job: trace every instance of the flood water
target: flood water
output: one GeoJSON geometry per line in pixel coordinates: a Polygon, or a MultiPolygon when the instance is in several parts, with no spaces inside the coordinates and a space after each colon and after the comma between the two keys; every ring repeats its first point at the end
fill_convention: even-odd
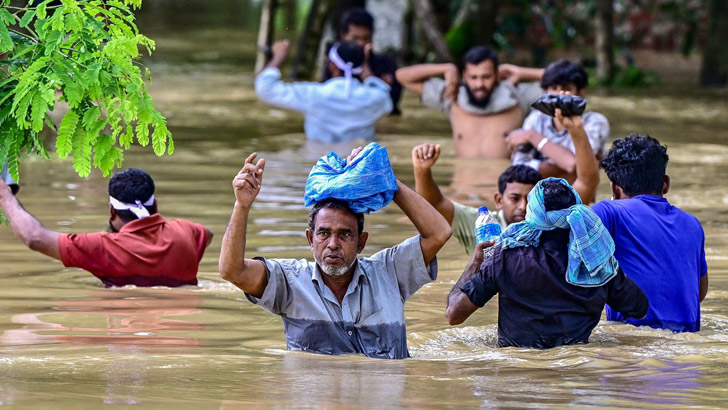
{"type": "MultiPolygon", "coordinates": [[[[409,407],[414,408],[723,408],[728,402],[728,144],[728,99],[725,91],[703,91],[669,85],[650,90],[624,91],[589,96],[590,107],[606,114],[612,125],[612,139],[634,131],[653,135],[669,146],[670,202],[697,216],[705,229],[710,288],[702,309],[702,331],[692,334],[680,334],[601,321],[587,345],[538,350],[496,347],[497,302],[493,300],[463,325],[449,328],[444,317],[445,298],[468,259],[453,238],[438,255],[440,277],[414,295],[405,306],[411,360],[387,361],[349,355],[332,357],[286,351],[281,320],[246,301],[241,291],[219,278],[217,268],[221,238],[234,201],[230,182],[250,152],[256,151],[267,160],[262,190],[254,206],[248,228],[248,256],[310,258],[304,233],[307,211],[303,206],[303,190],[308,171],[318,157],[333,149],[346,154],[350,146],[326,147],[305,142],[301,116],[259,104],[252,89],[253,31],[237,28],[234,17],[212,27],[201,24],[173,28],[146,16],[143,29],[157,41],[158,53],[144,61],[155,77],[151,89],[157,108],[167,116],[177,148],[172,157],[155,158],[150,149],[136,148],[126,154],[125,167],[144,167],[155,179],[160,210],[165,217],[190,219],[208,226],[216,234],[201,263],[199,288],[104,289],[94,276],[27,250],[4,225],[0,227],[0,405],[16,408],[94,409],[107,404],[133,404],[140,408],[173,408],[180,409],[409,407]]],[[[378,142],[386,146],[398,177],[412,187],[411,147],[424,141],[443,143],[443,155],[434,171],[446,194],[472,205],[490,202],[496,177],[508,162],[455,161],[445,116],[421,107],[411,94],[404,95],[403,116],[381,120],[378,142]]],[[[83,180],[74,173],[70,161],[28,159],[23,162],[20,198],[27,209],[52,229],[66,233],[104,230],[108,219],[107,180],[97,173],[83,180]]],[[[370,238],[364,253],[368,255],[416,234],[403,213],[393,204],[366,219],[370,238]]],[[[607,178],[603,175],[597,199],[609,197],[607,178]]]]}

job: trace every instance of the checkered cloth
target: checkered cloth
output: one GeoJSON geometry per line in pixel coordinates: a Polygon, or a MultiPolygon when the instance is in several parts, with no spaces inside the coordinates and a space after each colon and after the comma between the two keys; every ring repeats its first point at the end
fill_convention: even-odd
{"type": "Polygon", "coordinates": [[[558,178],[548,178],[539,182],[529,193],[526,217],[525,221],[509,226],[497,241],[504,249],[529,246],[538,246],[542,232],[561,228],[570,230],[568,249],[569,258],[565,281],[575,286],[590,287],[603,285],[617,274],[618,264],[614,256],[615,246],[612,238],[597,215],[588,207],[582,204],[579,195],[565,180],[558,178]],[[576,198],[577,204],[565,209],[546,212],[544,207],[543,182],[557,180],[569,187],[576,198]]]}

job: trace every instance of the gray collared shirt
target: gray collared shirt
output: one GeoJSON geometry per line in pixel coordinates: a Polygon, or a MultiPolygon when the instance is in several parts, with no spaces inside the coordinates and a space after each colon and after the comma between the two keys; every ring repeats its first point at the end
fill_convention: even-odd
{"type": "Polygon", "coordinates": [[[425,265],[418,235],[377,253],[368,258],[360,258],[346,293],[341,303],[324,283],[317,265],[304,259],[261,259],[265,264],[268,276],[268,283],[261,299],[245,294],[251,302],[259,305],[269,312],[280,315],[283,321],[288,349],[328,354],[360,353],[370,357],[400,359],[408,357],[404,311],[404,302],[423,285],[434,280],[437,275],[436,257],[429,265],[425,265]]]}

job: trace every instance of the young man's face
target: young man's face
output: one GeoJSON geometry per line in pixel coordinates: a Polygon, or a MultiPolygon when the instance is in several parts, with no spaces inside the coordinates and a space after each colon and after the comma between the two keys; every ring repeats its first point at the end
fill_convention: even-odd
{"type": "Polygon", "coordinates": [[[546,93],[551,94],[558,94],[562,91],[569,93],[572,95],[576,95],[578,96],[585,97],[586,92],[585,88],[581,89],[576,88],[578,87],[573,83],[568,83],[565,85],[550,85],[545,91],[546,93]]]}
{"type": "Polygon", "coordinates": [[[463,80],[469,92],[472,102],[478,105],[484,105],[477,103],[487,102],[497,82],[497,74],[493,61],[489,60],[485,60],[477,64],[472,64],[466,63],[463,73],[463,80]]]}
{"type": "Polygon", "coordinates": [[[344,33],[342,33],[342,40],[355,42],[363,47],[368,44],[372,43],[372,32],[368,27],[361,26],[350,24],[344,33]]]}
{"type": "Polygon", "coordinates": [[[367,233],[359,234],[356,215],[341,209],[327,208],[321,208],[316,215],[314,231],[306,229],[306,235],[315,259],[321,270],[329,276],[340,276],[348,272],[355,262],[358,253],[363,250],[367,237],[367,233]]]}
{"type": "Polygon", "coordinates": [[[507,224],[511,224],[525,220],[528,193],[533,189],[534,185],[515,182],[506,183],[506,187],[503,194],[497,193],[495,195],[495,201],[497,209],[502,210],[507,224]]]}

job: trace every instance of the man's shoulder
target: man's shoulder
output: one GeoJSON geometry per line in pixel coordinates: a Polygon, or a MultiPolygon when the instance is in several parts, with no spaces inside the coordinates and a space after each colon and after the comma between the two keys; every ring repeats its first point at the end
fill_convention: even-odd
{"type": "Polygon", "coordinates": [[[310,274],[315,266],[314,263],[305,259],[283,258],[272,258],[256,257],[255,259],[262,261],[269,267],[274,266],[278,267],[287,274],[290,274],[294,276],[299,276],[303,273],[310,274]]]}
{"type": "Polygon", "coordinates": [[[609,123],[607,117],[603,114],[599,112],[595,111],[586,111],[582,116],[582,121],[585,123],[609,123]]]}

